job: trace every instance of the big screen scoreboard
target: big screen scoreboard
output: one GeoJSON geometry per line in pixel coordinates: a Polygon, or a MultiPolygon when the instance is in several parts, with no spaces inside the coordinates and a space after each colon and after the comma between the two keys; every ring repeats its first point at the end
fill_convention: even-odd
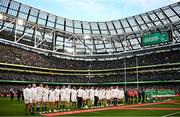
{"type": "Polygon", "coordinates": [[[147,34],[143,35],[141,39],[141,45],[143,46],[156,45],[154,44],[166,43],[171,41],[171,36],[172,38],[171,33],[172,32],[156,32],[158,33],[147,34]]]}

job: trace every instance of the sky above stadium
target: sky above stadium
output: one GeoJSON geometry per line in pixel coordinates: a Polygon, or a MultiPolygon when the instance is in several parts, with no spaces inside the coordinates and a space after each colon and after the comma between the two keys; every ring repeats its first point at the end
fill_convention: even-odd
{"type": "Polygon", "coordinates": [[[60,16],[67,18],[76,20],[89,21],[106,21],[124,18],[130,16],[138,14],[168,5],[176,2],[180,1],[180,0],[15,0],[20,2],[42,10],[60,16]]]}

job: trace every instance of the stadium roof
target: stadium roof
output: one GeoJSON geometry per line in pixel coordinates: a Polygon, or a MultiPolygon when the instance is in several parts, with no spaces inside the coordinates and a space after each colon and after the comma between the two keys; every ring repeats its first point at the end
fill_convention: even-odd
{"type": "Polygon", "coordinates": [[[76,20],[95,22],[100,21],[109,21],[123,18],[136,15],[142,13],[156,9],[179,1],[180,0],[15,0],[17,1],[34,7],[40,9],[44,11],[47,11],[58,16],[62,16],[69,19],[76,20]]]}
{"type": "Polygon", "coordinates": [[[90,57],[114,55],[136,51],[146,50],[154,48],[171,46],[174,45],[179,45],[180,39],[179,37],[180,33],[180,2],[175,3],[165,7],[141,14],[130,17],[117,20],[102,22],[88,22],[84,21],[72,20],[54,15],[15,1],[13,0],[0,0],[0,33],[1,41],[11,43],[17,44],[22,46],[53,53],[55,54],[66,55],[76,57],[90,57]],[[141,39],[143,35],[146,35],[158,32],[169,32],[172,40],[169,42],[158,44],[151,45],[147,46],[142,46],[141,39]],[[8,32],[13,38],[10,38],[4,34],[8,32]]]}

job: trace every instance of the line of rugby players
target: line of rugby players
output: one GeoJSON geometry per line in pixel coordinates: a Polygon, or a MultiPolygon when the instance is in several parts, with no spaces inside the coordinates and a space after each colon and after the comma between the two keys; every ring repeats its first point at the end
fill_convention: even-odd
{"type": "Polygon", "coordinates": [[[36,112],[50,112],[65,111],[73,109],[90,108],[103,107],[115,105],[119,104],[119,102],[124,101],[128,103],[144,102],[144,93],[143,89],[142,91],[134,89],[125,90],[125,93],[123,89],[124,88],[119,88],[118,86],[104,87],[84,87],[80,86],[79,88],[74,87],[70,88],[72,87],[69,84],[66,88],[66,86],[62,86],[61,88],[58,86],[49,88],[48,85],[39,84],[39,86],[36,86],[36,84],[30,84],[23,90],[23,94],[26,107],[26,113],[29,112],[33,113],[36,112]]]}

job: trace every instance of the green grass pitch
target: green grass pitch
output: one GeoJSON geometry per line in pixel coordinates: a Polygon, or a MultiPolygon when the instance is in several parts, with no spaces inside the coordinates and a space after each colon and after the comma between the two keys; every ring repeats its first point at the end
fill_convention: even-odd
{"type": "MultiPolygon", "coordinates": [[[[108,117],[113,116],[138,116],[136,117],[141,116],[158,116],[158,117],[167,115],[172,113],[176,113],[178,111],[163,111],[155,110],[157,111],[153,110],[109,110],[107,111],[94,112],[88,113],[84,113],[72,115],[68,115],[71,116],[75,117],[82,116],[110,116],[108,117]]],[[[175,116],[180,117],[180,113],[178,113],[176,114],[171,116],[175,116]]]]}
{"type": "MultiPolygon", "coordinates": [[[[166,111],[162,110],[109,110],[105,111],[102,111],[86,113],[83,113],[71,115],[65,115],[67,116],[71,116],[75,117],[80,116],[160,116],[164,116],[168,115],[168,117],[171,116],[175,116],[180,117],[180,111],[174,110],[170,110],[166,111]]],[[[15,97],[15,99],[14,101],[10,101],[10,98],[2,98],[1,96],[0,101],[0,116],[25,116],[25,110],[23,101],[20,101],[18,102],[15,97]]],[[[140,107],[138,108],[180,108],[180,105],[174,104],[158,104],[156,105],[152,105],[140,107]]],[[[178,100],[180,100],[180,97],[179,97],[175,99],[178,100]]],[[[34,115],[32,116],[36,116],[38,115],[34,115]]],[[[31,116],[33,115],[28,115],[31,116]]]]}

